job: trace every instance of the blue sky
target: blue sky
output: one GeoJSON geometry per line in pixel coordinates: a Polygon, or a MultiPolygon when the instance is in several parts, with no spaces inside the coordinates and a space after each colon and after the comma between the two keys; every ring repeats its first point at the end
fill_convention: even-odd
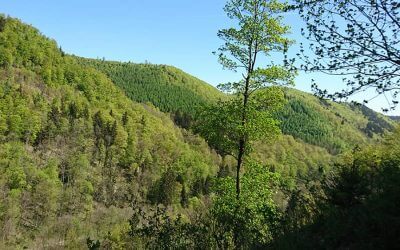
{"type": "MultiPolygon", "coordinates": [[[[166,64],[175,66],[213,85],[229,81],[237,80],[240,76],[229,71],[223,70],[212,53],[221,43],[216,34],[219,29],[230,26],[230,21],[222,10],[226,0],[155,0],[151,1],[135,0],[126,1],[118,0],[42,0],[38,1],[18,0],[2,0],[0,7],[0,12],[15,17],[38,28],[45,35],[55,40],[68,53],[91,58],[105,58],[109,60],[140,62],[146,61],[157,64],[166,64]]],[[[340,89],[344,86],[340,78],[332,77],[322,74],[311,74],[300,73],[296,80],[296,88],[309,92],[312,78],[316,79],[322,86],[331,90],[340,89]]],[[[286,23],[292,26],[292,37],[301,43],[300,32],[302,23],[296,15],[292,14],[286,17],[286,23]]],[[[370,103],[370,107],[378,111],[387,106],[383,98],[378,98],[370,103]]],[[[290,51],[294,56],[297,52],[298,46],[294,46],[290,51]]],[[[361,101],[365,94],[352,98],[361,101]]],[[[395,112],[389,114],[400,115],[399,107],[395,112]]]]}

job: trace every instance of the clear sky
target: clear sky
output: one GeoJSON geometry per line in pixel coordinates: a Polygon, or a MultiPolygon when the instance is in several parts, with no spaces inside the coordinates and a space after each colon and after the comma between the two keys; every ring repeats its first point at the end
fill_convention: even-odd
{"type": "MultiPolygon", "coordinates": [[[[216,34],[219,29],[230,26],[230,21],[222,10],[226,0],[131,0],[127,1],[117,0],[42,0],[38,1],[22,0],[1,0],[0,12],[20,19],[26,23],[31,24],[40,30],[45,35],[53,39],[68,53],[91,58],[104,58],[108,60],[143,62],[147,61],[151,63],[173,65],[213,85],[229,81],[237,80],[240,76],[229,71],[223,70],[212,53],[218,48],[221,43],[216,34]]],[[[331,90],[343,89],[341,78],[332,77],[322,74],[311,74],[300,73],[296,80],[296,88],[310,92],[311,78],[316,79],[322,86],[331,90]]],[[[300,30],[302,23],[294,13],[286,17],[286,23],[292,26],[292,33],[291,37],[300,42],[300,30]]],[[[370,103],[370,107],[378,111],[387,105],[383,98],[378,98],[370,103]]],[[[290,53],[294,56],[297,52],[298,46],[292,46],[290,53]]],[[[400,107],[395,112],[391,112],[392,115],[400,115],[400,107]]],[[[361,95],[353,98],[360,101],[365,97],[361,95]]]]}

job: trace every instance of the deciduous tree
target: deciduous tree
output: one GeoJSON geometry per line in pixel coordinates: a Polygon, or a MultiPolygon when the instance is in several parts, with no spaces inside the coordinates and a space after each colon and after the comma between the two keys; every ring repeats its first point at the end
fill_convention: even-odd
{"type": "Polygon", "coordinates": [[[280,88],[270,86],[292,83],[293,74],[286,67],[277,65],[270,61],[264,64],[258,63],[259,59],[269,58],[272,53],[284,53],[292,41],[284,37],[289,31],[289,27],[282,24],[282,17],[280,13],[286,8],[284,4],[274,0],[270,1],[260,0],[229,0],[224,9],[229,18],[237,22],[235,27],[220,30],[217,35],[225,42],[219,49],[219,60],[223,67],[238,72],[242,73],[242,79],[237,82],[221,84],[220,89],[232,94],[232,98],[228,101],[222,101],[215,105],[207,108],[203,111],[199,120],[204,122],[200,125],[200,132],[222,155],[232,155],[237,160],[236,173],[236,197],[240,197],[240,174],[244,159],[251,151],[251,143],[256,140],[275,136],[280,132],[277,121],[272,114],[284,103],[284,95],[280,88]]]}
{"type": "MultiPolygon", "coordinates": [[[[302,31],[303,35],[310,41],[308,50],[302,46],[299,56],[304,62],[302,68],[307,71],[318,71],[334,75],[342,75],[348,87],[341,91],[330,93],[320,89],[314,82],[313,87],[318,95],[335,99],[341,99],[368,89],[374,89],[377,93],[385,96],[391,109],[398,103],[397,98],[400,88],[400,38],[398,32],[400,28],[400,3],[395,0],[336,0],[330,1],[322,0],[296,0],[301,18],[305,21],[306,27],[302,31]],[[309,50],[314,53],[315,57],[310,55],[309,50]]],[[[386,107],[383,111],[389,111],[386,107]]]]}

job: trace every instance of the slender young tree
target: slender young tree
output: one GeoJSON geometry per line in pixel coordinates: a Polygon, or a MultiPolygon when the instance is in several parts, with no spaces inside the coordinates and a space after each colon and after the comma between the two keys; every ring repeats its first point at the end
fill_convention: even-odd
{"type": "Polygon", "coordinates": [[[282,90],[275,86],[279,85],[292,84],[293,80],[293,73],[283,66],[274,64],[270,59],[271,53],[284,53],[292,41],[284,37],[289,31],[289,27],[282,24],[281,14],[286,5],[275,0],[268,1],[264,0],[229,0],[224,9],[230,19],[238,23],[235,27],[220,30],[217,35],[225,42],[218,50],[219,61],[224,68],[241,73],[242,79],[237,82],[222,84],[218,88],[233,95],[229,101],[221,101],[217,105],[206,108],[201,117],[200,133],[223,155],[232,155],[236,160],[236,190],[237,200],[240,196],[240,174],[245,158],[251,151],[251,143],[257,140],[271,138],[280,133],[278,121],[274,119],[273,113],[284,104],[284,96],[282,90]],[[260,58],[268,62],[262,64],[260,58]]]}

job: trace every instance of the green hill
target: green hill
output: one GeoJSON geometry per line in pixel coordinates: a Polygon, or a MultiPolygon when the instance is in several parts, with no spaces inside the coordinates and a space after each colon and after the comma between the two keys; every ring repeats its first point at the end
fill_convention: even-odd
{"type": "Polygon", "coordinates": [[[337,103],[320,99],[310,94],[293,89],[286,89],[285,93],[288,103],[284,109],[278,114],[280,120],[283,133],[291,135],[308,143],[322,147],[326,149],[333,154],[337,154],[346,150],[351,149],[355,146],[379,140],[386,131],[393,130],[395,123],[386,117],[364,106],[358,106],[346,103],[337,103]]]}
{"type": "Polygon", "coordinates": [[[124,90],[127,96],[135,101],[143,103],[151,103],[162,111],[177,114],[186,114],[193,115],[195,106],[226,97],[225,95],[212,86],[174,67],[165,65],[141,64],[128,63],[108,61],[92,59],[78,58],[83,65],[88,65],[97,69],[104,73],[119,87],[124,90]]]}
{"type": "Polygon", "coordinates": [[[389,116],[389,118],[395,121],[400,121],[400,116],[389,116]]]}
{"type": "Polygon", "coordinates": [[[97,239],[113,238],[126,233],[133,203],[174,205],[177,209],[193,206],[198,203],[207,187],[206,182],[210,176],[215,176],[219,157],[210,151],[204,140],[176,127],[169,117],[152,107],[133,102],[102,73],[93,68],[84,66],[74,57],[66,55],[57,46],[55,42],[43,36],[38,30],[15,19],[0,16],[0,239],[0,249],[31,248],[61,248],[81,249],[89,235],[97,239]]]}

